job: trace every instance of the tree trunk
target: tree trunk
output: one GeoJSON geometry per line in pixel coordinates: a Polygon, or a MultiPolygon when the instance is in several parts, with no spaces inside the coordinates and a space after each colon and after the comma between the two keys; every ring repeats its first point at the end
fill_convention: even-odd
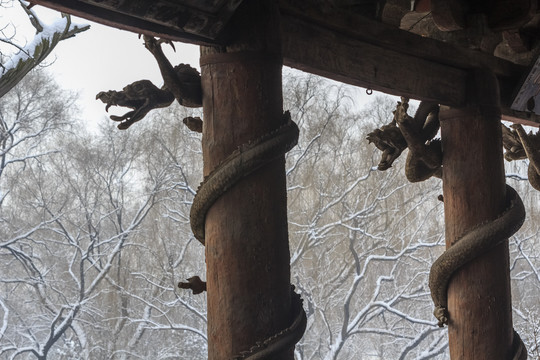
{"type": "MultiPolygon", "coordinates": [[[[285,162],[283,156],[238,182],[214,204],[207,214],[205,230],[207,273],[208,319],[208,359],[229,359],[290,325],[291,319],[290,275],[287,218],[285,162]]],[[[201,47],[201,65],[204,115],[203,142],[204,175],[207,175],[239,146],[262,136],[283,125],[281,68],[282,64],[279,30],[279,14],[275,1],[251,0],[243,3],[231,23],[232,42],[225,48],[201,47]]],[[[292,348],[275,359],[293,359],[292,348]]]]}
{"type": "MultiPolygon", "coordinates": [[[[442,111],[440,115],[443,150],[443,184],[446,244],[448,248],[462,236],[477,225],[496,218],[505,208],[505,181],[502,148],[498,86],[494,76],[478,71],[475,75],[475,81],[468,96],[476,106],[467,108],[442,111]]],[[[450,356],[452,360],[509,359],[513,335],[512,324],[508,242],[504,241],[489,252],[465,265],[452,276],[448,289],[449,331],[450,356]]]]}

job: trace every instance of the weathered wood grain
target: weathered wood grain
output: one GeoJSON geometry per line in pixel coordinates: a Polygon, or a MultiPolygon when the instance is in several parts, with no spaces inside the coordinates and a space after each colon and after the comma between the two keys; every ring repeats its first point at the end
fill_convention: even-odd
{"type": "MultiPolygon", "coordinates": [[[[207,213],[205,231],[208,298],[208,360],[230,359],[289,326],[291,322],[290,259],[288,243],[285,161],[282,156],[242,179],[217,200],[207,213]]],[[[247,12],[236,20],[235,26],[244,29],[227,48],[201,48],[201,69],[204,119],[202,145],[205,176],[241,145],[265,135],[283,124],[281,66],[279,35],[277,9],[270,0],[250,0],[241,11],[247,12]]],[[[275,359],[293,360],[292,348],[276,356],[275,359]]]]}
{"type": "MultiPolygon", "coordinates": [[[[501,130],[497,108],[496,80],[485,77],[480,81],[484,86],[477,86],[483,94],[476,94],[475,99],[485,106],[448,110],[440,112],[442,145],[444,150],[443,161],[443,184],[446,244],[448,248],[468,231],[477,225],[496,218],[506,208],[505,199],[505,183],[502,150],[501,130]]],[[[448,286],[449,336],[450,355],[452,359],[472,360],[477,359],[509,359],[512,340],[512,314],[509,269],[509,257],[508,242],[503,242],[490,251],[467,264],[455,273],[448,286]]]]}

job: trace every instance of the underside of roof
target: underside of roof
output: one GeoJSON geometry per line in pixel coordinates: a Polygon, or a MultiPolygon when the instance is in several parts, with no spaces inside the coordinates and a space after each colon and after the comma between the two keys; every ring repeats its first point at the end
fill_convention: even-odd
{"type": "MultiPolygon", "coordinates": [[[[462,106],[466,104],[466,83],[470,70],[477,67],[489,68],[499,79],[503,112],[507,117],[539,124],[540,104],[540,84],[535,83],[536,61],[539,47],[540,19],[537,0],[460,1],[456,0],[279,0],[284,64],[347,83],[390,93],[425,100],[433,100],[448,106],[462,106]]],[[[234,14],[243,5],[241,0],[33,0],[32,2],[118,28],[183,42],[205,45],[225,46],[233,35],[234,14]]]]}

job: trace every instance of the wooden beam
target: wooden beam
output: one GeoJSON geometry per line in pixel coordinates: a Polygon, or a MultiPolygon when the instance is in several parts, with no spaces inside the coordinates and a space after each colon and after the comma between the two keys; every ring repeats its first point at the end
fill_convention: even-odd
{"type": "Polygon", "coordinates": [[[224,29],[230,17],[242,0],[229,0],[227,4],[217,8],[209,1],[201,2],[196,6],[189,2],[174,1],[174,5],[171,1],[150,1],[146,3],[139,1],[125,1],[120,6],[117,1],[41,0],[31,0],[30,3],[47,7],[105,25],[141,34],[145,34],[198,45],[208,45],[223,44],[228,41],[227,33],[224,29]]]}
{"type": "Polygon", "coordinates": [[[353,85],[369,88],[391,94],[408,96],[415,99],[436,101],[442,104],[457,107],[465,106],[466,92],[470,71],[476,68],[487,68],[497,76],[501,93],[501,106],[504,113],[534,123],[540,120],[538,116],[509,110],[520,79],[527,70],[523,67],[485,53],[470,50],[407,32],[388,25],[337,9],[323,10],[319,7],[290,0],[280,0],[280,7],[282,14],[283,51],[285,65],[353,85]]]}
{"type": "Polygon", "coordinates": [[[533,113],[527,112],[516,111],[509,108],[502,108],[502,120],[507,121],[514,123],[518,123],[524,125],[536,127],[540,127],[540,116],[533,113]]]}
{"type": "Polygon", "coordinates": [[[412,98],[434,101],[449,105],[459,107],[465,105],[465,86],[467,82],[467,72],[460,69],[374,45],[317,25],[310,24],[300,19],[285,15],[282,24],[284,65],[346,83],[392,94],[406,96],[412,98]]]}
{"type": "MultiPolygon", "coordinates": [[[[372,44],[385,49],[462,69],[466,69],[482,67],[487,68],[498,76],[509,77],[521,74],[524,68],[509,61],[481,52],[467,49],[447,43],[414,34],[389,25],[348,12],[337,9],[325,11],[314,5],[307,6],[310,2],[305,3],[292,0],[280,0],[280,9],[283,17],[282,24],[286,23],[288,18],[295,18],[304,21],[305,26],[313,26],[330,30],[336,33],[336,36],[347,36],[358,42],[372,44]]],[[[310,47],[319,45],[310,43],[310,47]]]]}

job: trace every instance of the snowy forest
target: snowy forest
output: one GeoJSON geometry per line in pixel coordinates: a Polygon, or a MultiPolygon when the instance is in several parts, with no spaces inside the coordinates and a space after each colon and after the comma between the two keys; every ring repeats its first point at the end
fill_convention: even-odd
{"type": "MultiPolygon", "coordinates": [[[[156,110],[127,131],[118,131],[114,123],[104,119],[97,131],[87,128],[84,115],[77,111],[77,97],[63,88],[45,68],[35,68],[0,99],[0,359],[78,360],[83,359],[206,359],[206,297],[178,288],[177,283],[197,274],[205,279],[204,249],[190,231],[189,210],[202,176],[201,135],[190,131],[180,119],[193,114],[175,103],[166,109],[156,110]]],[[[300,143],[286,155],[291,281],[302,298],[308,318],[307,331],[295,350],[296,360],[449,359],[447,330],[438,327],[428,286],[430,264],[444,251],[444,226],[441,182],[437,179],[411,185],[403,174],[405,155],[398,159],[391,168],[383,172],[376,170],[381,153],[365,139],[368,132],[390,121],[397,101],[389,96],[373,96],[367,104],[357,104],[355,89],[285,68],[283,76],[284,105],[300,128],[300,143]]],[[[527,219],[520,231],[510,239],[510,246],[514,326],[526,345],[531,359],[540,359],[540,194],[530,187],[526,177],[527,162],[506,163],[507,181],[520,193],[526,205],[527,219]]]]}
{"type": "MultiPolygon", "coordinates": [[[[26,75],[22,82],[0,100],[1,141],[0,184],[0,275],[0,359],[206,359],[205,297],[178,288],[176,283],[196,274],[205,277],[204,249],[190,232],[189,209],[202,175],[200,135],[189,131],[181,121],[186,110],[176,105],[158,112],[123,133],[104,120],[98,132],[89,132],[74,108],[75,98],[63,90],[43,68],[26,75]]],[[[300,142],[287,156],[287,168],[292,281],[302,296],[308,317],[307,333],[296,348],[296,359],[447,359],[447,331],[437,327],[427,282],[430,265],[444,249],[443,204],[436,199],[442,190],[439,179],[410,185],[403,175],[403,158],[384,173],[376,169],[380,154],[365,139],[367,132],[391,120],[396,101],[389,97],[377,97],[358,111],[349,88],[329,83],[322,79],[287,70],[284,74],[284,101],[301,128],[300,142]]],[[[537,222],[539,195],[524,180],[525,164],[507,164],[508,181],[524,196],[529,216],[525,226],[510,240],[515,328],[521,333],[533,359],[539,357],[540,315],[540,266],[537,222]]]]}

